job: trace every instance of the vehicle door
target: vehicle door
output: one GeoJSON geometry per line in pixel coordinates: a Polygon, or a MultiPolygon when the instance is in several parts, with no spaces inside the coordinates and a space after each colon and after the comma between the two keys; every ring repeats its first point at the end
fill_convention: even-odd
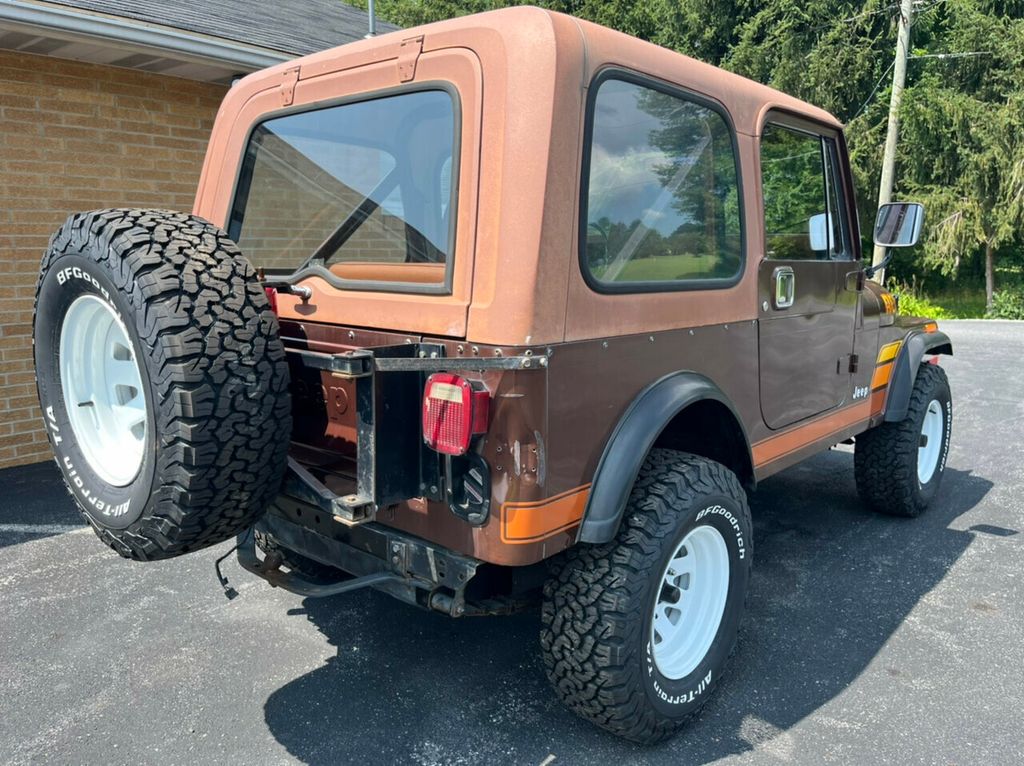
{"type": "Polygon", "coordinates": [[[760,388],[761,409],[766,425],[776,430],[842,405],[849,395],[851,359],[858,299],[853,228],[839,132],[808,122],[781,115],[770,115],[762,131],[759,148],[765,247],[758,274],[760,388]]]}

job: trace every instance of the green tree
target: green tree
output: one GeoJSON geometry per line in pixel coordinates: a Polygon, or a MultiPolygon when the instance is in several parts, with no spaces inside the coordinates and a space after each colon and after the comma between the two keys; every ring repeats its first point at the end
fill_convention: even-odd
{"type": "Polygon", "coordinates": [[[925,264],[945,274],[956,275],[964,259],[980,251],[983,258],[987,307],[991,309],[994,295],[996,258],[1001,249],[1021,248],[1024,223],[1024,19],[997,15],[987,3],[970,0],[949,0],[928,29],[930,48],[981,54],[951,58],[937,57],[920,60],[915,80],[906,93],[899,159],[900,187],[907,195],[925,201],[930,219],[925,251],[925,264]]]}
{"type": "MultiPolygon", "coordinates": [[[[892,271],[904,279],[927,272],[948,279],[984,271],[989,306],[994,295],[998,259],[1017,259],[1024,264],[1024,0],[920,0],[912,33],[913,50],[904,98],[895,195],[924,202],[928,208],[924,246],[897,260],[892,271]],[[978,52],[983,55],[959,57],[941,55],[978,52]]],[[[730,69],[825,108],[845,122],[864,235],[872,230],[885,131],[897,9],[893,0],[618,0],[540,0],[539,5],[585,18],[730,69]]],[[[517,4],[515,0],[377,0],[380,17],[405,26],[517,4]]]]}
{"type": "MultiPolygon", "coordinates": [[[[903,103],[895,195],[924,202],[928,208],[925,240],[916,260],[896,262],[906,277],[930,270],[955,279],[965,262],[983,261],[987,302],[991,309],[998,253],[1020,253],[1024,246],[1024,5],[1020,1],[976,0],[922,0],[912,30],[912,52],[903,103]]],[[[724,60],[726,67],[826,108],[845,121],[861,211],[862,232],[871,232],[888,109],[888,80],[895,29],[895,10],[888,0],[856,2],[772,0],[739,24],[738,40],[724,60]]]]}
{"type": "MultiPolygon", "coordinates": [[[[403,27],[408,27],[504,7],[515,3],[498,0],[376,0],[375,9],[379,18],[403,27]]],[[[351,5],[366,10],[367,0],[351,0],[351,5]]]]}
{"type": "MultiPolygon", "coordinates": [[[[530,3],[519,0],[376,0],[376,10],[381,18],[404,27],[521,4],[530,4],[573,15],[714,63],[720,62],[735,41],[736,28],[735,19],[746,15],[756,4],[753,0],[540,0],[530,3]]],[[[361,8],[367,8],[366,0],[354,0],[353,4],[361,8]]]]}

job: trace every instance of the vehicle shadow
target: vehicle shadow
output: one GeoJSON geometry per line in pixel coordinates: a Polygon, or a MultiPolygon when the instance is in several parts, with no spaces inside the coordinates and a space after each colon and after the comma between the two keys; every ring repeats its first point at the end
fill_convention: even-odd
{"type": "Polygon", "coordinates": [[[66,489],[56,465],[51,459],[44,462],[0,470],[0,487],[4,488],[0,496],[0,548],[21,543],[30,540],[61,534],[76,528],[85,527],[86,523],[66,489]]]}
{"type": "MultiPolygon", "coordinates": [[[[785,749],[785,731],[843,691],[864,671],[921,598],[938,584],[974,538],[973,532],[950,529],[952,521],[978,504],[993,484],[968,472],[947,468],[941,496],[926,515],[914,521],[877,516],[866,511],[855,496],[851,454],[829,451],[764,482],[752,501],[755,531],[755,563],[746,619],[729,671],[712,700],[676,739],[649,749],[619,741],[564,711],[549,690],[538,654],[536,612],[503,618],[455,620],[411,608],[373,592],[327,600],[307,599],[296,616],[310,620],[338,650],[324,665],[274,691],[265,704],[265,719],[272,734],[295,757],[308,764],[363,763],[539,763],[552,753],[559,763],[610,762],[613,758],[646,763],[701,763],[774,743],[785,749]]],[[[897,678],[899,667],[883,670],[897,678]]]]}

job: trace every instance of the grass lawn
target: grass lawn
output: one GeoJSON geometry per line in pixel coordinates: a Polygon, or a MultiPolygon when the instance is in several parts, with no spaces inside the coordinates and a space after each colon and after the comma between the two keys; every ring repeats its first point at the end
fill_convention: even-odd
{"type": "Polygon", "coordinates": [[[986,311],[986,303],[984,290],[980,288],[956,287],[946,287],[935,291],[914,289],[909,286],[889,283],[888,287],[900,299],[900,312],[907,315],[928,317],[938,319],[960,319],[983,318],[986,311]]]}
{"type": "MultiPolygon", "coordinates": [[[[957,286],[949,285],[933,290],[890,285],[894,292],[901,295],[901,309],[904,313],[937,318],[952,318],[963,319],[984,317],[986,309],[983,286],[957,286]]],[[[640,258],[626,263],[614,281],[621,282],[673,281],[711,275],[728,277],[728,274],[715,275],[716,267],[720,268],[718,256],[684,254],[640,258]]],[[[1002,285],[1008,288],[1022,281],[1022,276],[1011,269],[998,269],[997,274],[997,286],[1002,285]]],[[[601,279],[605,267],[594,265],[594,275],[601,279]]]]}
{"type": "MultiPolygon", "coordinates": [[[[685,254],[680,255],[649,257],[630,261],[622,269],[615,281],[622,282],[663,281],[680,280],[700,276],[706,276],[713,273],[718,260],[714,255],[695,255],[685,254]]],[[[594,267],[594,274],[601,279],[604,267],[594,267]]]]}
{"type": "Polygon", "coordinates": [[[979,318],[985,316],[986,306],[985,294],[983,289],[969,289],[963,288],[945,290],[936,293],[932,300],[934,304],[941,307],[947,314],[949,318],[979,318]]]}
{"type": "MultiPolygon", "coordinates": [[[[986,304],[984,286],[979,278],[959,282],[947,282],[936,287],[932,287],[927,284],[909,285],[891,285],[892,291],[901,295],[901,309],[904,303],[919,309],[919,315],[933,315],[937,318],[954,318],[958,319],[983,318],[986,312],[986,304]]],[[[1024,266],[1014,263],[997,263],[995,274],[995,286],[997,295],[1001,291],[1020,294],[1024,289],[1024,266]]]]}

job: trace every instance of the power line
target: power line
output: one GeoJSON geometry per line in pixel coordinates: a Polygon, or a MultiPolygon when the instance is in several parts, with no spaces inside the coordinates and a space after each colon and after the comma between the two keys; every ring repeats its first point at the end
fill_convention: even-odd
{"type": "Polygon", "coordinates": [[[973,51],[975,52],[943,53],[921,54],[910,56],[910,59],[925,59],[929,58],[942,59],[954,59],[958,58],[979,56],[986,55],[992,55],[992,51],[973,51]]]}
{"type": "Polygon", "coordinates": [[[866,109],[879,89],[881,85],[896,63],[892,62],[883,73],[861,107],[853,117],[847,123],[851,123],[859,117],[866,109]]]}
{"type": "MultiPolygon", "coordinates": [[[[954,59],[986,55],[991,55],[991,51],[975,51],[971,52],[939,53],[924,54],[920,54],[909,56],[909,60],[926,59],[936,59],[940,60],[949,59],[954,59]]],[[[895,63],[891,63],[881,76],[865,101],[855,114],[846,123],[851,123],[855,120],[867,109],[878,90],[890,71],[891,71],[895,63]]]]}
{"type": "MultiPolygon", "coordinates": [[[[900,3],[893,3],[873,11],[866,11],[848,18],[839,20],[839,23],[846,23],[864,18],[889,12],[900,7],[900,3]]],[[[937,0],[940,2],[944,2],[947,0],[937,0]]]]}
{"type": "Polygon", "coordinates": [[[923,0],[915,0],[915,8],[916,16],[914,20],[915,24],[923,14],[931,11],[935,8],[949,1],[950,0],[934,0],[931,2],[926,4],[923,0]]]}
{"type": "MultiPolygon", "coordinates": [[[[834,28],[839,25],[882,14],[889,14],[900,7],[900,2],[895,2],[876,10],[863,12],[847,18],[835,20],[812,28],[808,31],[813,33],[825,29],[834,28]]],[[[939,2],[944,2],[947,0],[936,0],[939,2]]]]}

